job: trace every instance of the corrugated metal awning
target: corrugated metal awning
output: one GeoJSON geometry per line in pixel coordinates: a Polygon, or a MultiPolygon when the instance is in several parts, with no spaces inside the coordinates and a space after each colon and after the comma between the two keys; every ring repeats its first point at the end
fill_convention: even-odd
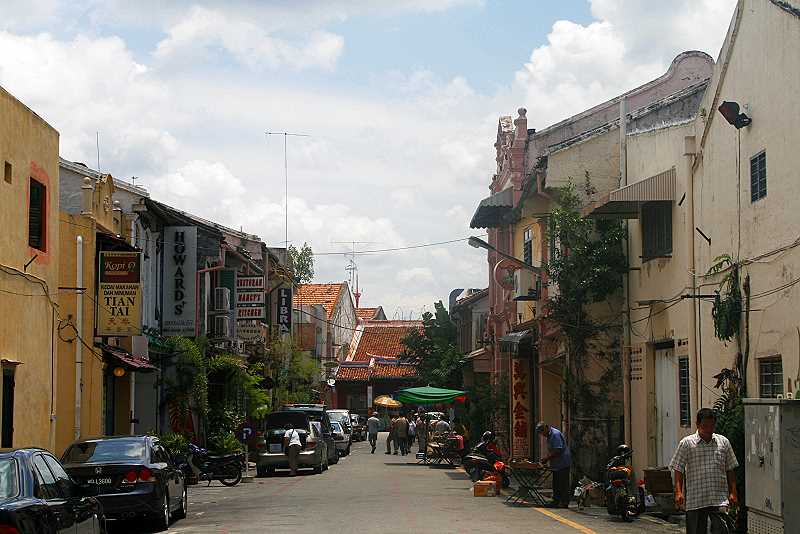
{"type": "Polygon", "coordinates": [[[642,204],[649,202],[671,202],[675,200],[676,178],[676,172],[674,167],[656,175],[610,192],[604,199],[594,203],[583,211],[584,216],[600,218],[617,218],[634,219],[639,217],[642,204]]]}
{"type": "Polygon", "coordinates": [[[470,228],[489,228],[501,226],[507,223],[503,218],[512,211],[513,205],[513,188],[509,187],[482,200],[477,208],[470,224],[470,228]]]}

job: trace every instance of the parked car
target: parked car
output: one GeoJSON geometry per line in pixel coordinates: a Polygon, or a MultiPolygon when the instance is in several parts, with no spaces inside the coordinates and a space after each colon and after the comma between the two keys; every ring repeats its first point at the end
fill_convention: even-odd
{"type": "Polygon", "coordinates": [[[323,438],[327,445],[328,459],[329,466],[338,463],[339,457],[336,451],[335,444],[332,435],[329,416],[326,411],[326,406],[323,404],[286,404],[280,409],[283,411],[292,411],[305,413],[309,417],[310,421],[315,421],[320,423],[323,438]]]}
{"type": "Polygon", "coordinates": [[[96,497],[97,487],[76,484],[52,454],[45,450],[36,448],[25,448],[0,451],[0,532],[5,533],[43,534],[82,533],[100,534],[105,532],[102,508],[96,497]]]}
{"type": "Polygon", "coordinates": [[[302,448],[298,460],[298,468],[312,468],[315,473],[320,473],[328,468],[330,462],[329,446],[336,455],[335,443],[328,444],[324,438],[320,423],[312,421],[308,415],[301,411],[280,411],[269,414],[266,419],[263,443],[258,443],[257,476],[270,476],[274,474],[276,469],[289,469],[289,464],[284,445],[284,436],[288,425],[297,430],[301,443],[302,448]]]}
{"type": "Polygon", "coordinates": [[[168,528],[171,519],[180,519],[186,517],[188,506],[188,496],[183,472],[173,459],[169,451],[155,436],[120,436],[94,438],[77,441],[70,445],[61,457],[64,468],[76,482],[96,487],[106,517],[114,519],[144,518],[150,520],[158,530],[164,530],[168,528]]]}
{"type": "Polygon", "coordinates": [[[353,441],[362,441],[366,440],[366,426],[364,418],[358,414],[351,413],[352,431],[352,437],[353,441]]]}
{"type": "Polygon", "coordinates": [[[349,452],[350,443],[349,436],[345,431],[342,425],[337,421],[332,421],[331,424],[333,432],[333,435],[337,452],[342,456],[346,456],[349,452]]]}
{"type": "Polygon", "coordinates": [[[327,411],[329,417],[332,422],[336,421],[340,423],[347,438],[348,442],[346,450],[342,455],[343,456],[349,455],[352,442],[352,430],[351,411],[344,409],[333,409],[327,411]]]}

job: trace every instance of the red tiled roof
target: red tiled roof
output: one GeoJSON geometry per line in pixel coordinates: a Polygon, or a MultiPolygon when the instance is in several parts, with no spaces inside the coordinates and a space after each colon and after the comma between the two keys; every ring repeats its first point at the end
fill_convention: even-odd
{"type": "Polygon", "coordinates": [[[372,378],[414,378],[417,374],[416,366],[412,364],[388,363],[375,363],[372,372],[372,378]]]}
{"type": "Polygon", "coordinates": [[[355,367],[345,366],[340,366],[336,374],[336,380],[341,381],[368,381],[370,374],[370,367],[365,365],[355,367]]]}
{"type": "Polygon", "coordinates": [[[358,328],[354,335],[350,353],[347,358],[348,361],[369,361],[371,357],[394,358],[402,354],[405,350],[402,340],[413,330],[422,331],[423,326],[421,321],[365,321],[358,328]]]}
{"type": "Polygon", "coordinates": [[[346,290],[346,283],[337,283],[335,284],[302,284],[298,286],[293,305],[298,308],[301,305],[323,305],[326,311],[327,320],[331,320],[333,316],[334,310],[341,296],[346,290]]]}
{"type": "Polygon", "coordinates": [[[357,308],[356,313],[358,318],[364,320],[369,320],[374,319],[377,313],[379,308],[357,308]]]}

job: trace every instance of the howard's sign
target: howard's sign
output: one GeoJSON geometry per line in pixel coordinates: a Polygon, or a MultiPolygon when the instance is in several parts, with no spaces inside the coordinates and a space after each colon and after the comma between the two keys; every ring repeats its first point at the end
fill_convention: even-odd
{"type": "Polygon", "coordinates": [[[197,245],[197,227],[191,226],[174,226],[165,228],[164,235],[164,303],[162,332],[166,336],[195,336],[196,299],[197,245]]]}

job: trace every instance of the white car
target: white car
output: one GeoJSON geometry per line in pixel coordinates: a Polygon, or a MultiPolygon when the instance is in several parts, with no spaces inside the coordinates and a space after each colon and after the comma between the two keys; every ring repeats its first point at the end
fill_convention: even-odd
{"type": "Polygon", "coordinates": [[[336,449],[340,456],[346,456],[350,451],[350,435],[347,433],[342,424],[337,421],[331,421],[332,433],[336,449]]]}

